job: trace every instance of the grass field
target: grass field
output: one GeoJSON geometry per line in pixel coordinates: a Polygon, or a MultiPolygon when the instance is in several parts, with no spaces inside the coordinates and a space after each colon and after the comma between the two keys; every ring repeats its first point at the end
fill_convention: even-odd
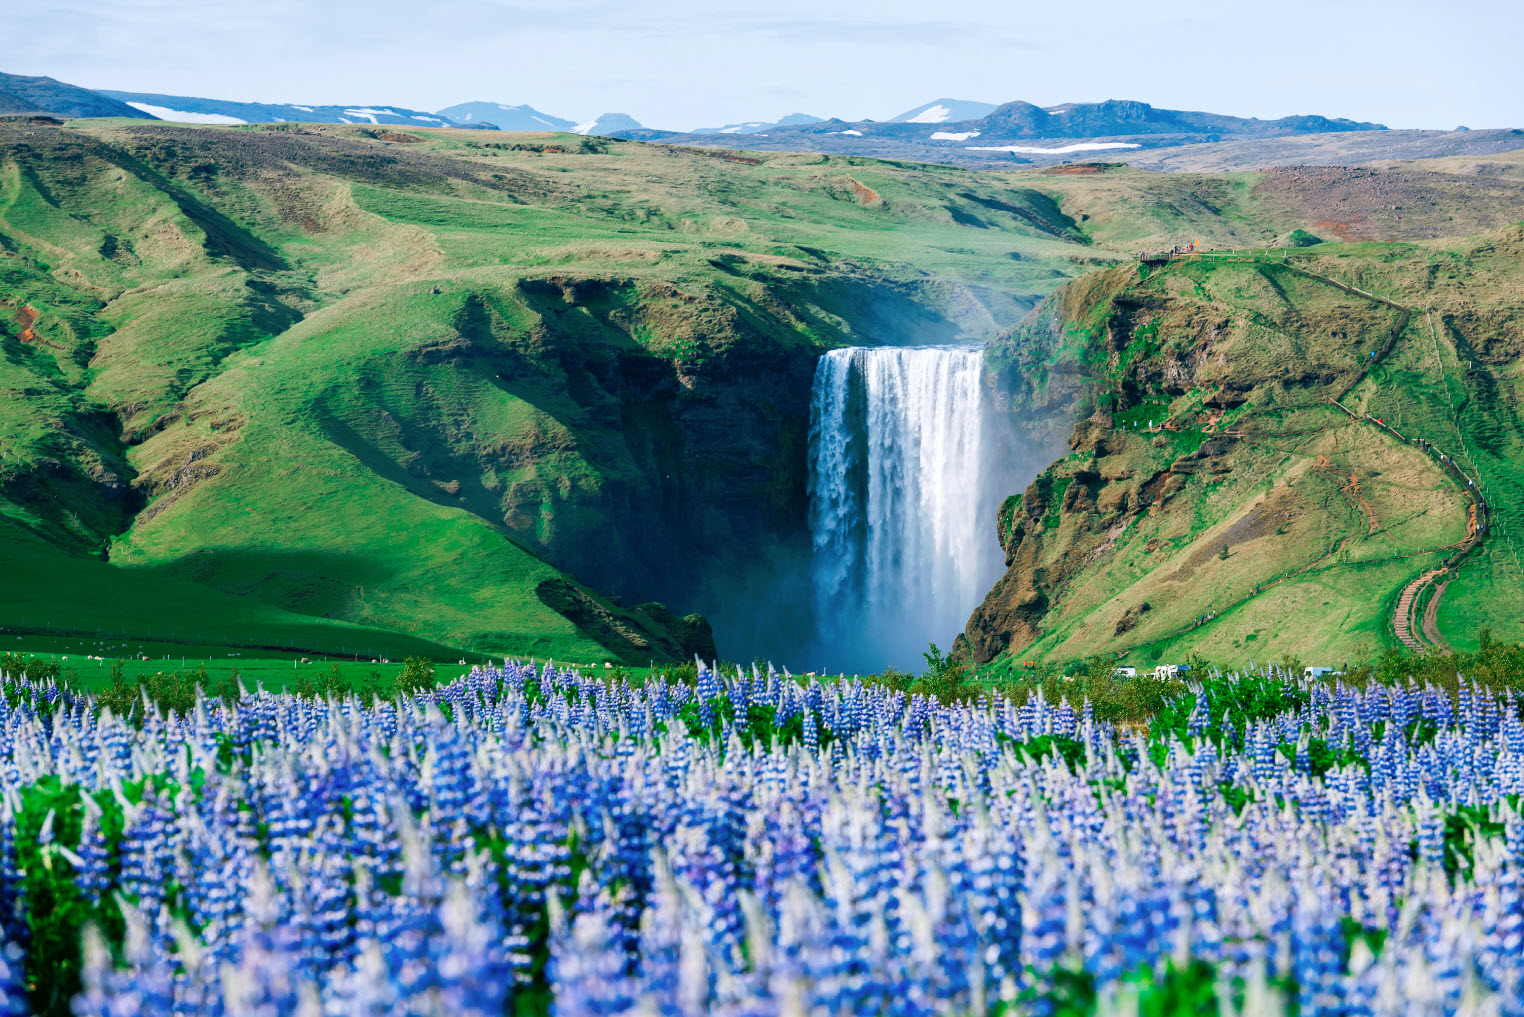
{"type": "MultiPolygon", "coordinates": [[[[95,691],[109,686],[115,666],[121,661],[121,673],[128,681],[161,672],[199,673],[204,669],[209,692],[226,681],[239,680],[251,691],[259,685],[270,691],[279,691],[296,682],[300,674],[315,680],[327,676],[336,663],[343,678],[356,680],[374,674],[384,680],[394,680],[402,671],[403,662],[384,658],[367,658],[363,660],[267,656],[244,656],[223,646],[189,646],[175,643],[91,641],[66,638],[28,638],[17,641],[13,650],[1,634],[0,641],[6,652],[24,654],[30,659],[57,662],[68,683],[95,691]]],[[[435,661],[436,674],[444,675],[456,661],[435,661]]]]}

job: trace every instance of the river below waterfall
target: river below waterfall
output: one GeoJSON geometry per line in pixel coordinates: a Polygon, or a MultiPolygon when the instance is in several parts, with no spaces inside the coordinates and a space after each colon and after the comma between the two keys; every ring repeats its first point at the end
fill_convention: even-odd
{"type": "Polygon", "coordinates": [[[919,673],[929,641],[946,650],[1004,567],[994,521],[1000,500],[1009,493],[1010,437],[992,410],[983,379],[983,350],[966,347],[852,348],[830,351],[820,358],[814,375],[809,442],[809,520],[812,542],[811,582],[816,636],[808,665],[835,672],[866,673],[890,666],[919,673]]]}

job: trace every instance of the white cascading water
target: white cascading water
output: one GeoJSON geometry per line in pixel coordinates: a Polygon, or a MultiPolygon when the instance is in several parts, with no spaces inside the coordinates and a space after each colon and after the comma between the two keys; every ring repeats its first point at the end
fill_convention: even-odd
{"type": "Polygon", "coordinates": [[[809,663],[829,670],[866,673],[890,665],[919,672],[928,641],[946,649],[1000,573],[1003,559],[995,537],[994,519],[1004,473],[983,381],[983,351],[971,347],[848,348],[829,352],[818,360],[813,385],[810,440],[810,523],[813,542],[812,580],[817,643],[809,663]]]}

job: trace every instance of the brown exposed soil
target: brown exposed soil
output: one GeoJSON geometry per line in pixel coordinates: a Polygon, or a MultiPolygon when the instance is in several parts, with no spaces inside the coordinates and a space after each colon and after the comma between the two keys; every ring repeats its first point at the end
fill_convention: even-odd
{"type": "Polygon", "coordinates": [[[1175,581],[1185,581],[1194,575],[1195,571],[1219,555],[1221,546],[1226,543],[1231,554],[1234,547],[1271,534],[1304,512],[1305,508],[1290,487],[1280,487],[1273,490],[1270,496],[1228,527],[1222,534],[1220,539],[1198,549],[1180,566],[1170,578],[1175,581]]]}
{"type": "Polygon", "coordinates": [[[1335,236],[1342,241],[1351,241],[1365,238],[1359,235],[1359,230],[1347,222],[1335,222],[1328,220],[1320,220],[1313,225],[1315,229],[1335,236]]]}
{"type": "Polygon", "coordinates": [[[34,327],[40,315],[35,309],[29,306],[23,306],[16,309],[14,317],[21,330],[18,337],[22,343],[42,345],[61,352],[66,352],[65,347],[43,338],[36,333],[34,327]]]}
{"type": "Polygon", "coordinates": [[[1044,174],[1054,176],[1099,174],[1107,171],[1125,167],[1125,164],[1115,163],[1079,163],[1054,166],[1044,170],[1044,174]]]}
{"type": "Polygon", "coordinates": [[[1411,240],[1486,231],[1518,221],[1518,183],[1492,177],[1403,168],[1316,166],[1294,166],[1265,170],[1253,193],[1265,204],[1302,217],[1320,237],[1345,240],[1411,240]]]}
{"type": "Polygon", "coordinates": [[[671,151],[685,154],[702,156],[727,162],[748,165],[760,165],[762,160],[756,158],[745,156],[731,150],[681,146],[673,146],[671,151]]]}
{"type": "Polygon", "coordinates": [[[880,201],[880,197],[878,193],[854,178],[848,177],[854,195],[860,203],[865,205],[880,201]]]}
{"type": "Polygon", "coordinates": [[[38,312],[29,306],[22,306],[15,311],[15,320],[21,328],[20,338],[22,342],[31,343],[36,341],[36,336],[32,328],[38,317],[38,312]]]}
{"type": "Polygon", "coordinates": [[[1143,602],[1129,609],[1115,625],[1114,636],[1122,635],[1136,626],[1141,615],[1151,610],[1151,605],[1147,602],[1143,602]]]}
{"type": "Polygon", "coordinates": [[[1439,630],[1437,624],[1437,613],[1449,584],[1449,580],[1436,584],[1435,589],[1426,607],[1422,622],[1422,630],[1426,639],[1433,645],[1443,652],[1452,652],[1452,648],[1439,630]]]}

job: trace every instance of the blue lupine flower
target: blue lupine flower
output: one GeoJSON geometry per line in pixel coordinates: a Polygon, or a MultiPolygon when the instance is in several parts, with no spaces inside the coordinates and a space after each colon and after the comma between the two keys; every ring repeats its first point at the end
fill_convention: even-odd
{"type": "Polygon", "coordinates": [[[0,946],[0,965],[15,980],[25,964],[27,911],[14,849],[19,790],[50,774],[97,797],[115,787],[144,789],[115,845],[86,805],[77,843],[39,842],[44,857],[69,865],[84,900],[111,907],[114,877],[126,900],[133,947],[124,969],[88,962],[80,1014],[118,1014],[147,998],[175,1013],[227,1017],[262,1009],[335,1013],[497,1013],[544,977],[560,1011],[771,1016],[787,1012],[915,1015],[976,1012],[1053,984],[1055,965],[1078,966],[1104,995],[1132,973],[1198,959],[1250,987],[1259,971],[1293,985],[1301,1012],[1371,1013],[1392,998],[1390,985],[1430,987],[1403,1002],[1453,1012],[1467,991],[1488,993],[1499,1014],[1521,1013],[1524,831],[1515,796],[1524,791],[1518,702],[1467,683],[1457,703],[1437,688],[1305,686],[1300,708],[1212,728],[1207,686],[1193,691],[1186,740],[1167,740],[1158,765],[1146,740],[1097,720],[1089,703],[996,697],[954,707],[865,684],[703,671],[698,689],[656,679],[642,686],[508,661],[399,702],[304,703],[262,691],[169,717],[146,705],[142,728],[98,717],[84,698],[55,690],[6,703],[0,725],[0,887],[19,934],[0,946]],[[800,743],[742,742],[752,703],[804,721],[800,743]],[[1008,744],[1046,735],[1080,739],[1083,759],[1033,758],[1008,744]],[[723,737],[696,739],[675,722],[681,711],[706,704],[723,737]],[[1446,825],[1461,807],[1486,820],[1447,858],[1446,825]],[[1318,775],[1314,737],[1356,759],[1318,775]],[[1420,716],[1438,729],[1418,740],[1404,726],[1420,716]],[[217,768],[219,741],[234,748],[232,767],[217,768]]]}

